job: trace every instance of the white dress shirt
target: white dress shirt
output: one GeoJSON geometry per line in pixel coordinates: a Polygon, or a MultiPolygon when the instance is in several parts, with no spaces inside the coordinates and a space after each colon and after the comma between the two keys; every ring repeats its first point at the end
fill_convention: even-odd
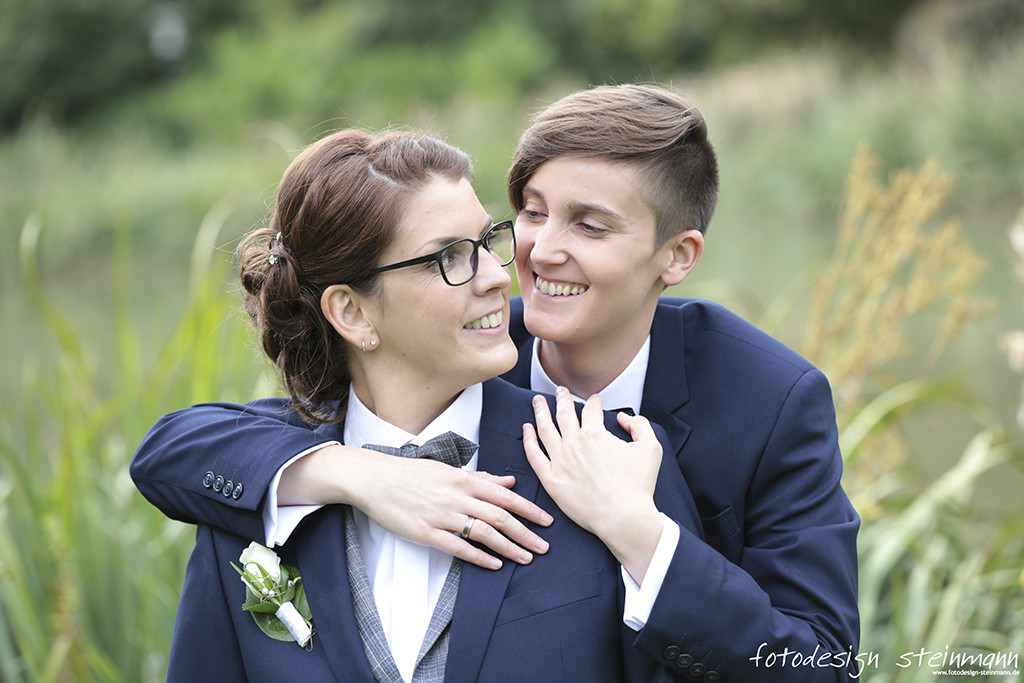
{"type": "MultiPolygon", "coordinates": [[[[449,570],[453,556],[436,549],[409,541],[385,530],[359,510],[353,509],[364,561],[383,629],[400,673],[406,681],[411,681],[416,662],[430,620],[449,570]]],[[[363,405],[351,390],[344,428],[344,442],[350,445],[374,444],[398,448],[407,443],[421,445],[430,439],[450,431],[478,443],[483,394],[481,384],[468,388],[440,415],[418,434],[411,434],[381,419],[363,405]]],[[[478,457],[475,453],[464,469],[475,471],[478,457]]]]}

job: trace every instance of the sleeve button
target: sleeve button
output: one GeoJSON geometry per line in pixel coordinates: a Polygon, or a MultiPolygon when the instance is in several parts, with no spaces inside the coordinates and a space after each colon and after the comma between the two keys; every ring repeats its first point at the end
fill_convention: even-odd
{"type": "Polygon", "coordinates": [[[225,484],[222,492],[225,497],[230,497],[234,488],[234,483],[230,480],[226,480],[225,484]]]}
{"type": "Polygon", "coordinates": [[[680,648],[674,645],[673,645],[666,648],[663,653],[665,658],[671,660],[675,660],[682,652],[680,648]]]}
{"type": "Polygon", "coordinates": [[[690,672],[693,676],[698,677],[702,676],[706,671],[706,666],[700,662],[692,664],[690,668],[690,672]]]}
{"type": "Polygon", "coordinates": [[[719,680],[720,676],[717,671],[709,671],[703,675],[703,679],[702,679],[704,683],[715,683],[719,680]]]}
{"type": "Polygon", "coordinates": [[[220,492],[224,486],[225,481],[223,476],[218,475],[214,480],[213,485],[213,490],[216,492],[220,492]]]}
{"type": "Polygon", "coordinates": [[[684,653],[676,658],[676,666],[683,670],[689,669],[693,663],[693,659],[691,655],[684,653]]]}
{"type": "Polygon", "coordinates": [[[212,471],[207,471],[203,479],[203,484],[205,488],[211,488],[213,484],[214,479],[214,475],[212,471]]]}
{"type": "Polygon", "coordinates": [[[234,485],[234,489],[232,493],[232,498],[237,501],[241,496],[243,491],[243,487],[242,483],[238,483],[234,485]]]}

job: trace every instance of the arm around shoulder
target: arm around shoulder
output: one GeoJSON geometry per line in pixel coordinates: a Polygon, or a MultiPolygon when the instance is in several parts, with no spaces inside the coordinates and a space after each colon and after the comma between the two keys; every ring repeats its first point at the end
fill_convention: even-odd
{"type": "Polygon", "coordinates": [[[714,671],[716,680],[773,681],[800,671],[800,681],[838,681],[858,672],[856,658],[859,636],[856,537],[860,522],[841,485],[842,464],[831,394],[825,376],[814,369],[803,374],[788,394],[760,458],[738,529],[742,548],[733,562],[685,529],[649,619],[634,644],[672,671],[692,675],[714,671]],[[785,675],[781,672],[783,655],[788,659],[785,675]],[[794,670],[793,658],[801,662],[794,670]]]}
{"type": "Polygon", "coordinates": [[[142,494],[168,517],[190,523],[205,523],[248,538],[262,541],[265,537],[261,509],[269,487],[279,469],[293,457],[325,441],[323,437],[297,418],[283,399],[267,399],[243,405],[223,403],[201,404],[166,415],[151,428],[137,450],[130,466],[131,476],[142,494]]]}

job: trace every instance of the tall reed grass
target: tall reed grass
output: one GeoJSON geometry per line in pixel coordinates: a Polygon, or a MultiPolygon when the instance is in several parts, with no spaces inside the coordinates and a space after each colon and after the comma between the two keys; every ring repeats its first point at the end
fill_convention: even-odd
{"type": "Polygon", "coordinates": [[[190,528],[165,519],[138,495],[125,469],[135,447],[154,420],[171,409],[219,396],[243,397],[255,389],[256,376],[244,348],[247,331],[234,314],[237,297],[224,286],[231,260],[214,247],[225,207],[215,207],[200,227],[193,252],[188,302],[179,323],[151,366],[143,366],[139,332],[130,312],[131,283],[128,278],[131,225],[122,221],[117,228],[113,257],[115,349],[93,349],[48,299],[37,274],[40,221],[32,217],[21,232],[20,255],[23,289],[60,348],[56,365],[28,372],[20,400],[4,402],[0,443],[0,679],[7,681],[161,681],[192,536],[190,528]]]}
{"type": "Polygon", "coordinates": [[[990,408],[969,393],[962,379],[943,374],[939,361],[946,344],[961,334],[969,322],[992,311],[993,303],[978,295],[977,284],[986,267],[955,220],[941,219],[953,182],[931,161],[916,171],[899,169],[885,183],[877,179],[879,161],[869,147],[861,146],[848,176],[835,251],[813,287],[804,351],[833,381],[848,491],[863,520],[859,543],[860,572],[861,652],[877,655],[877,665],[865,666],[863,680],[879,683],[936,680],[935,669],[900,656],[920,652],[1024,653],[1024,542],[1024,507],[1018,499],[1001,518],[977,519],[973,505],[981,478],[1000,468],[1021,467],[1021,453],[1016,453],[990,408]],[[932,481],[915,480],[905,466],[914,445],[903,430],[915,413],[938,404],[966,418],[976,431],[964,444],[951,443],[956,463],[932,481]],[[909,357],[914,376],[901,380],[893,370],[893,362],[909,357]],[[917,333],[917,346],[908,338],[912,329],[917,333]]]}
{"type": "MultiPolygon", "coordinates": [[[[948,182],[933,166],[896,175],[887,183],[876,182],[873,157],[865,150],[852,165],[836,251],[813,290],[806,351],[834,379],[849,492],[864,521],[860,538],[862,652],[878,653],[877,665],[867,666],[861,679],[878,683],[937,680],[926,667],[897,668],[899,654],[920,650],[1024,651],[1024,574],[1021,570],[1024,509],[1018,505],[997,516],[975,519],[971,502],[981,476],[1021,462],[983,403],[968,394],[961,381],[942,374],[936,361],[943,342],[958,335],[965,321],[983,309],[974,289],[980,262],[955,223],[934,224],[948,182]],[[963,444],[949,444],[957,463],[932,481],[916,479],[901,468],[901,453],[914,448],[902,430],[909,415],[937,402],[971,419],[977,433],[963,444]],[[900,379],[889,363],[908,348],[905,328],[920,317],[936,322],[933,350],[914,377],[900,379]]],[[[160,414],[203,400],[240,400],[274,391],[266,367],[252,362],[247,324],[237,313],[237,297],[229,280],[229,257],[215,246],[228,207],[216,206],[201,225],[194,246],[185,312],[153,363],[144,362],[137,322],[131,313],[129,272],[131,223],[119,222],[113,248],[115,348],[99,353],[48,299],[37,272],[40,220],[30,217],[21,231],[20,258],[23,290],[59,347],[56,365],[28,372],[20,400],[4,402],[0,438],[0,678],[5,681],[155,681],[163,678],[177,603],[192,536],[190,528],[163,518],[137,494],[126,472],[135,445],[160,414]]]]}

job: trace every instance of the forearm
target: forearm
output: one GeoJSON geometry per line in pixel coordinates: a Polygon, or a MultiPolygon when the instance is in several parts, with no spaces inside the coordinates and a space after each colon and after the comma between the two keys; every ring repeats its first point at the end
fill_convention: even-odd
{"type": "Polygon", "coordinates": [[[203,523],[261,543],[284,541],[294,524],[276,528],[272,518],[278,510],[298,505],[351,504],[397,535],[453,554],[466,561],[495,570],[502,562],[452,533],[462,528],[470,516],[477,520],[471,539],[516,562],[530,562],[533,554],[546,552],[548,546],[519,519],[547,526],[552,517],[535,505],[510,491],[515,477],[468,472],[432,461],[409,460],[330,442],[337,430],[315,430],[298,420],[282,400],[267,400],[245,405],[213,404],[197,406],[165,416],[149,432],[136,453],[130,468],[133,479],[144,496],[169,517],[192,523],[203,523]],[[281,474],[275,497],[269,494],[279,470],[281,474]],[[290,463],[297,454],[307,454],[290,463]]]}
{"type": "Polygon", "coordinates": [[[635,501],[618,501],[602,514],[592,531],[606,546],[637,585],[642,585],[649,565],[661,538],[664,526],[664,518],[655,505],[652,499],[635,501]]]}
{"type": "Polygon", "coordinates": [[[387,465],[394,463],[391,456],[375,451],[335,443],[325,445],[296,460],[285,468],[281,476],[277,491],[277,502],[279,506],[340,504],[349,504],[362,510],[368,508],[368,497],[374,489],[386,480],[382,479],[387,470],[387,465]]]}
{"type": "Polygon", "coordinates": [[[781,657],[788,652],[788,665],[784,673],[795,681],[848,681],[848,673],[856,673],[857,633],[855,568],[840,566],[850,560],[850,554],[827,544],[819,548],[820,553],[838,552],[839,562],[825,562],[820,571],[800,572],[797,566],[779,567],[780,573],[791,572],[791,586],[772,585],[769,593],[746,568],[733,564],[684,529],[673,560],[647,622],[633,645],[680,674],[695,664],[718,672],[722,680],[777,681],[782,674],[781,657]],[[807,665],[792,669],[792,661],[797,657],[807,665]],[[834,572],[828,579],[822,575],[834,572]]]}
{"type": "MultiPolygon", "coordinates": [[[[472,472],[430,460],[401,458],[371,450],[333,444],[318,449],[296,460],[283,471],[277,491],[280,517],[293,517],[284,506],[342,503],[358,508],[382,527],[401,537],[436,548],[487,569],[500,569],[500,560],[468,542],[472,541],[484,545],[497,554],[520,563],[530,563],[534,553],[546,553],[548,545],[519,519],[546,526],[552,519],[549,514],[511,491],[515,478],[509,476],[497,477],[484,472],[472,472]],[[474,520],[472,538],[467,540],[456,534],[471,516],[474,520]]],[[[274,525],[274,540],[278,542],[295,526],[278,528],[274,525]]]]}
{"type": "MultiPolygon", "coordinates": [[[[730,560],[689,531],[684,529],[660,593],[636,644],[651,656],[667,660],[666,651],[718,672],[722,677],[753,681],[779,680],[781,656],[800,657],[799,677],[792,680],[813,681],[847,680],[847,674],[856,674],[859,634],[856,537],[860,522],[840,485],[841,469],[837,450],[830,459],[813,457],[814,464],[789,468],[798,448],[788,447],[789,460],[773,457],[770,462],[782,465],[748,489],[750,497],[741,528],[742,546],[730,560]]],[[[677,661],[663,661],[668,668],[679,671],[677,661]]]]}

